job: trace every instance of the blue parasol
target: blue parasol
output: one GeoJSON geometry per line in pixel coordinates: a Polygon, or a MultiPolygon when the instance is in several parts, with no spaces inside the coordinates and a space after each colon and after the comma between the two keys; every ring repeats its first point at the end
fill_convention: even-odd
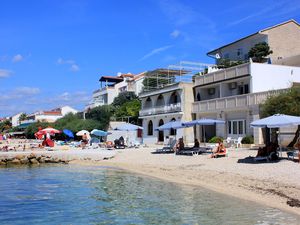
{"type": "Polygon", "coordinates": [[[65,135],[71,138],[74,138],[74,135],[72,131],[67,129],[64,129],[63,132],[65,135]]]}

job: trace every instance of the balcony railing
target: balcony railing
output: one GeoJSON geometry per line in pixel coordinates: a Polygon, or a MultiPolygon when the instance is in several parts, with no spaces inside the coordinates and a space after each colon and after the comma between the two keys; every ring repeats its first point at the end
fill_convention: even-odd
{"type": "Polygon", "coordinates": [[[269,96],[279,94],[288,90],[286,89],[280,89],[282,90],[278,90],[263,92],[255,93],[240,95],[221,98],[214,99],[210,100],[194,102],[192,108],[192,113],[211,112],[218,111],[226,109],[228,110],[232,109],[240,109],[251,106],[258,105],[264,102],[269,96]]]}
{"type": "Polygon", "coordinates": [[[233,67],[221,70],[207,74],[195,77],[195,86],[202,85],[206,84],[220,81],[234,78],[250,74],[250,63],[247,63],[233,67]]]}
{"type": "Polygon", "coordinates": [[[162,106],[159,106],[151,108],[142,109],[140,112],[140,116],[144,116],[151,115],[167,113],[178,112],[182,111],[181,108],[181,103],[177,103],[175,104],[166,105],[162,106]]]}

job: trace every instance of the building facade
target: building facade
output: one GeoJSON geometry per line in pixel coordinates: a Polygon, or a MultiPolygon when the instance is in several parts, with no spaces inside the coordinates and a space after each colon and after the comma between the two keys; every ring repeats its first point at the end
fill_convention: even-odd
{"type": "Polygon", "coordinates": [[[192,104],[193,100],[193,84],[191,83],[178,82],[178,83],[171,84],[156,90],[145,92],[140,94],[140,98],[142,102],[142,107],[139,118],[142,119],[143,133],[143,142],[147,144],[164,143],[171,136],[176,136],[176,138],[183,137],[185,143],[194,143],[194,134],[192,128],[187,128],[174,130],[158,131],[154,130],[162,125],[171,121],[188,121],[192,120],[191,109],[192,104]]]}
{"type": "Polygon", "coordinates": [[[86,105],[85,110],[91,109],[96,107],[98,106],[107,105],[111,104],[118,95],[123,92],[133,92],[137,95],[142,91],[143,87],[143,85],[144,73],[142,73],[135,75],[129,73],[127,74],[120,74],[117,76],[102,76],[99,81],[100,81],[100,89],[97,90],[93,92],[92,99],[90,103],[86,105]]]}
{"type": "MultiPolygon", "coordinates": [[[[205,131],[208,138],[215,136],[238,138],[248,135],[253,135],[257,145],[263,143],[262,133],[260,128],[251,129],[250,123],[255,120],[259,119],[259,105],[263,103],[269,96],[283,92],[290,88],[295,84],[300,82],[300,67],[295,67],[278,65],[255,63],[250,62],[237,66],[202,75],[195,78],[194,88],[195,100],[192,107],[192,111],[197,119],[204,118],[208,118],[221,119],[226,121],[225,125],[208,126],[205,131]]],[[[197,128],[197,137],[203,140],[203,130],[197,128]]]]}
{"type": "Polygon", "coordinates": [[[256,44],[262,42],[266,42],[270,47],[270,49],[274,52],[268,56],[272,64],[286,65],[295,66],[300,66],[300,25],[294,20],[290,20],[280,24],[267,28],[260,30],[255,33],[228,44],[211,51],[206,54],[216,59],[217,65],[220,59],[227,59],[233,61],[241,61],[248,60],[249,56],[248,55],[249,50],[256,44]]]}

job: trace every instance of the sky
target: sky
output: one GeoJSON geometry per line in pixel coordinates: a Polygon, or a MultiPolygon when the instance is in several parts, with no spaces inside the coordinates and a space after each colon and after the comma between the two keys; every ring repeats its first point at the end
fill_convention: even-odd
{"type": "Polygon", "coordinates": [[[177,0],[129,0],[125,1],[113,0],[42,0],[36,1],[32,0],[22,1],[23,0],[0,1],[0,117],[11,116],[19,112],[31,113],[40,110],[48,110],[62,106],[68,105],[80,110],[91,100],[93,91],[99,88],[99,78],[103,75],[116,76],[118,72],[137,74],[141,72],[166,67],[172,64],[177,64],[181,61],[192,61],[206,63],[214,63],[205,53],[211,50],[267,27],[292,19],[300,22],[300,0],[265,0],[239,1],[235,0],[221,1],[177,0]]]}

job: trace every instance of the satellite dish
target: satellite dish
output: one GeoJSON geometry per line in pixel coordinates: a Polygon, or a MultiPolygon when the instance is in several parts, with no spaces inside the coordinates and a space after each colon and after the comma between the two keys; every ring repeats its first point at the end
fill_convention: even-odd
{"type": "Polygon", "coordinates": [[[218,52],[215,56],[218,60],[219,59],[221,58],[218,52]]]}

